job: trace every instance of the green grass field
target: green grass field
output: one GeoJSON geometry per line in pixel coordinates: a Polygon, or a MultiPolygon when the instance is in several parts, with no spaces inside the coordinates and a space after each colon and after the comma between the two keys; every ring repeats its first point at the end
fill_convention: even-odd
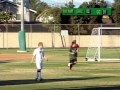
{"type": "MultiPolygon", "coordinates": [[[[120,90],[120,62],[88,62],[84,61],[85,56],[86,52],[86,48],[81,48],[79,53],[78,62],[76,66],[74,67],[72,71],[69,71],[69,69],[67,65],[69,58],[68,53],[68,49],[45,49],[46,54],[48,57],[48,61],[44,61],[43,77],[44,79],[43,81],[39,82],[34,81],[36,70],[35,63],[30,63],[31,59],[31,56],[29,59],[15,60],[0,60],[0,90],[97,90],[95,89],[102,90],[120,90]]],[[[0,54],[6,53],[10,54],[11,53],[16,54],[16,50],[18,49],[0,49],[0,54]]],[[[30,49],[28,53],[31,54],[33,50],[34,49],[30,49]]]]}

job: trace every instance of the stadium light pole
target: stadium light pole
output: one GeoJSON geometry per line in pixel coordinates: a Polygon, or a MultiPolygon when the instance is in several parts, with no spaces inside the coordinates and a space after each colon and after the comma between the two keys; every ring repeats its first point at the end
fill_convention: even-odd
{"type": "Polygon", "coordinates": [[[21,31],[24,31],[24,2],[25,1],[21,0],[21,31]]]}
{"type": "Polygon", "coordinates": [[[24,0],[21,0],[21,30],[19,32],[19,50],[16,52],[26,52],[26,40],[24,26],[24,0]]]}
{"type": "Polygon", "coordinates": [[[71,1],[73,5],[73,0],[71,0],[71,1]]]}

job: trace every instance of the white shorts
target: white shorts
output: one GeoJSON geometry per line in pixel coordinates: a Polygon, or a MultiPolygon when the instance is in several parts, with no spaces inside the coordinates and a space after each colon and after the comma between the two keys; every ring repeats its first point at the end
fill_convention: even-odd
{"type": "Polygon", "coordinates": [[[42,60],[36,60],[36,65],[37,69],[42,69],[43,65],[42,62],[43,64],[42,60]]]}

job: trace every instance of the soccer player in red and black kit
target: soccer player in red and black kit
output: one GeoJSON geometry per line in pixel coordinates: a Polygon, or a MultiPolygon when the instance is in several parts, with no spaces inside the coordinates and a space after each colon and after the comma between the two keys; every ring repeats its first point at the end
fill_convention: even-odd
{"type": "Polygon", "coordinates": [[[70,63],[69,61],[68,65],[70,69],[71,71],[74,64],[75,65],[77,62],[77,58],[79,49],[79,45],[75,42],[77,41],[75,39],[71,44],[69,52],[70,52],[70,63]]]}

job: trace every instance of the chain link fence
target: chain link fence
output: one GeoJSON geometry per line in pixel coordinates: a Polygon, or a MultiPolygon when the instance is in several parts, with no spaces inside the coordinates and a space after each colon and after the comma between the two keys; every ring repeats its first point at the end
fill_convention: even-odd
{"type": "MultiPolygon", "coordinates": [[[[25,24],[26,38],[26,47],[29,48],[33,48],[37,47],[37,43],[41,41],[42,42],[44,43],[44,47],[56,48],[61,47],[69,47],[71,42],[74,40],[76,40],[78,44],[80,44],[81,47],[87,47],[88,42],[86,38],[89,38],[90,33],[91,35],[91,31],[93,28],[102,27],[116,27],[120,26],[116,24],[105,25],[101,24],[25,24]],[[68,35],[64,36],[61,35],[61,30],[68,30],[68,35]]],[[[0,48],[19,48],[18,37],[18,32],[20,31],[21,27],[21,25],[19,24],[0,24],[0,48]]]]}

